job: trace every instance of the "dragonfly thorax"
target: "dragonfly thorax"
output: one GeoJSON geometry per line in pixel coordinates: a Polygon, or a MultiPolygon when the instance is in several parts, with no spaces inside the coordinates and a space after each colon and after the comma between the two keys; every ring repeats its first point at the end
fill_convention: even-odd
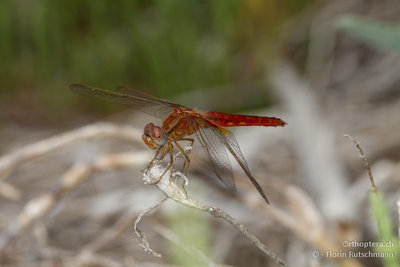
{"type": "Polygon", "coordinates": [[[161,127],[157,126],[152,123],[149,123],[145,126],[144,131],[142,137],[143,140],[147,146],[153,149],[155,149],[166,144],[167,139],[166,135],[161,127]]]}

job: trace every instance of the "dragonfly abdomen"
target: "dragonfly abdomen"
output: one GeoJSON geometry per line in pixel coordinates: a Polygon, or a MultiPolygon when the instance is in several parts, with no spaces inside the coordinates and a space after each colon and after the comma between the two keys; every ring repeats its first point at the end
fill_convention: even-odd
{"type": "Polygon", "coordinates": [[[271,117],[249,116],[247,115],[236,115],[217,112],[207,112],[208,119],[211,120],[221,126],[227,127],[236,126],[284,126],[286,123],[279,118],[271,117]]]}

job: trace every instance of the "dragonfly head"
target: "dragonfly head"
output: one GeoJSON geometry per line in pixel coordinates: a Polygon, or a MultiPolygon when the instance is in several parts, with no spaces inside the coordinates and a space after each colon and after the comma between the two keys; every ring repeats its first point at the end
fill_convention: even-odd
{"type": "Polygon", "coordinates": [[[165,144],[167,140],[166,136],[162,128],[157,126],[152,123],[149,123],[145,126],[144,131],[142,138],[143,140],[147,146],[153,149],[155,149],[165,144]]]}

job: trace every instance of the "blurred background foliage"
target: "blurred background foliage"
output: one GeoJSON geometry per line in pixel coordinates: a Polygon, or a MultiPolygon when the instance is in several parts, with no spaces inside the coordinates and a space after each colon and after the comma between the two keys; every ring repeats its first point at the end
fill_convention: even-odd
{"type": "MultiPolygon", "coordinates": [[[[49,0],[28,1],[1,0],[0,5],[0,71],[0,104],[9,110],[0,119],[10,116],[22,120],[29,116],[58,120],[60,116],[68,114],[73,96],[67,86],[72,83],[84,83],[98,87],[111,88],[122,85],[141,89],[163,98],[194,89],[210,88],[222,90],[221,95],[235,95],[235,85],[261,80],[267,64],[279,54],[280,30],[287,20],[312,2],[312,0],[284,1],[275,0],[271,1],[254,0],[244,1],[235,0],[223,1],[199,0],[188,1],[174,0],[109,1],[49,0]],[[18,111],[16,107],[29,110],[29,114],[18,111]]],[[[106,106],[99,102],[92,102],[90,109],[100,111],[106,106]]],[[[80,100],[81,109],[91,101],[80,100]]],[[[264,99],[254,105],[265,105],[268,101],[264,99]]]]}

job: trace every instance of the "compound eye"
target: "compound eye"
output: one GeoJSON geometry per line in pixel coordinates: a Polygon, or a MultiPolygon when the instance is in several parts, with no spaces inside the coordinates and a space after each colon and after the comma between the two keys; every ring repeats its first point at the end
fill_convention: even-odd
{"type": "Polygon", "coordinates": [[[144,134],[146,135],[150,135],[152,133],[154,126],[154,124],[153,123],[149,123],[145,126],[144,130],[144,134]]]}
{"type": "Polygon", "coordinates": [[[149,147],[153,149],[157,148],[158,145],[156,144],[151,136],[144,134],[143,133],[142,138],[145,144],[149,147]]]}

